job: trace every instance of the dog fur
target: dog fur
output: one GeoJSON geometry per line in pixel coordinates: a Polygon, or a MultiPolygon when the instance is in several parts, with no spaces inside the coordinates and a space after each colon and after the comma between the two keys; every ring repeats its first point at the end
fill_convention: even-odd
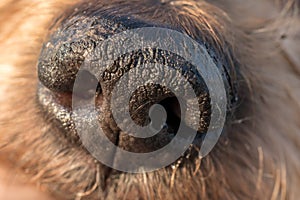
{"type": "MultiPolygon", "coordinates": [[[[226,130],[215,148],[207,157],[146,174],[112,174],[109,179],[99,172],[100,165],[81,146],[71,143],[65,138],[57,136],[55,129],[44,119],[36,101],[37,71],[36,67],[40,50],[48,35],[50,26],[55,18],[77,2],[69,0],[35,1],[23,0],[2,0],[0,4],[0,155],[0,166],[4,172],[18,177],[16,181],[36,186],[26,192],[32,194],[36,190],[49,195],[55,199],[228,199],[286,199],[297,200],[300,195],[300,100],[300,20],[299,16],[300,2],[296,0],[255,0],[251,1],[225,0],[204,1],[200,0],[183,0],[157,1],[145,0],[145,2],[157,2],[145,10],[131,11],[136,15],[142,15],[149,18],[166,19],[162,16],[172,13],[172,23],[181,25],[189,35],[204,34],[205,40],[218,47],[220,53],[226,53],[230,47],[233,56],[237,61],[243,78],[239,85],[240,104],[236,107],[226,126],[226,130]],[[163,12],[167,8],[169,12],[163,12]]],[[[21,187],[13,183],[14,190],[3,192],[3,199],[7,199],[21,187]]],[[[10,182],[6,179],[2,178],[1,188],[10,182]]],[[[106,1],[97,1],[106,4],[112,4],[118,0],[106,1]]],[[[138,9],[142,1],[135,0],[138,9]]],[[[17,198],[22,198],[21,194],[17,198]]]]}

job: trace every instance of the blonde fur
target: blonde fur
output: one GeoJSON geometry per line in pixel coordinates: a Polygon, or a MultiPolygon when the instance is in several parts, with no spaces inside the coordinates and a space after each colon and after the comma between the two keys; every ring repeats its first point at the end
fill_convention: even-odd
{"type": "MultiPolygon", "coordinates": [[[[243,79],[239,86],[242,102],[237,108],[226,127],[226,132],[212,152],[205,158],[186,163],[182,166],[176,165],[171,169],[163,169],[149,174],[112,174],[108,180],[99,172],[101,167],[82,147],[68,142],[66,138],[57,137],[49,123],[41,117],[42,115],[36,104],[36,86],[37,82],[36,65],[41,47],[46,38],[53,19],[76,2],[65,0],[41,1],[18,0],[20,1],[3,0],[0,4],[0,126],[0,150],[1,164],[13,166],[12,170],[29,182],[37,185],[39,189],[59,198],[66,199],[218,199],[286,199],[297,200],[300,195],[300,161],[299,157],[300,147],[300,34],[299,1],[259,0],[252,1],[224,0],[205,1],[187,0],[171,0],[168,6],[173,12],[171,23],[181,23],[187,33],[192,36],[201,32],[205,40],[218,47],[221,53],[226,53],[229,48],[233,50],[233,55],[238,61],[243,79]],[[111,187],[104,187],[107,183],[111,187]]],[[[169,12],[164,12],[164,7],[150,8],[143,13],[136,12],[135,15],[144,15],[144,17],[162,19],[160,15],[168,15],[169,12]]]]}

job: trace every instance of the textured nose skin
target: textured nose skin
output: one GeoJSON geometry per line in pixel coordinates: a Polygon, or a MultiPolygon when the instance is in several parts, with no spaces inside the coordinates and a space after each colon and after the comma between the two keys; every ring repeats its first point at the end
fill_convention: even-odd
{"type": "MultiPolygon", "coordinates": [[[[98,91],[91,91],[91,96],[96,95],[96,105],[98,109],[99,121],[108,138],[113,138],[113,142],[123,149],[134,152],[148,152],[159,149],[169,143],[175,135],[180,123],[181,115],[178,101],[171,91],[163,86],[155,84],[147,84],[140,87],[132,94],[129,102],[123,102],[124,106],[129,106],[130,116],[137,125],[141,126],[145,126],[151,123],[149,116],[149,109],[155,104],[159,104],[163,106],[167,113],[166,124],[157,135],[149,138],[136,138],[120,129],[113,118],[111,111],[111,93],[118,80],[132,69],[140,69],[140,73],[135,78],[152,79],[143,73],[142,66],[144,63],[159,64],[170,67],[175,70],[191,84],[198,98],[199,106],[201,113],[198,131],[200,133],[205,133],[209,125],[210,117],[210,101],[208,89],[205,83],[193,65],[174,53],[156,48],[146,48],[127,53],[117,58],[111,66],[106,66],[106,69],[100,69],[104,72],[98,78],[87,72],[84,77],[87,87],[82,86],[82,90],[89,90],[88,84],[98,84],[98,91]]],[[[42,49],[38,65],[38,73],[40,81],[51,93],[62,95],[66,93],[72,93],[77,73],[87,57],[91,55],[98,45],[111,36],[124,31],[138,28],[163,26],[158,24],[154,24],[128,17],[114,17],[98,14],[97,16],[75,15],[61,21],[57,29],[52,33],[42,49]]],[[[166,72],[156,69],[151,76],[155,76],[166,72]]],[[[68,129],[74,129],[73,122],[70,120],[68,129]]],[[[131,77],[129,77],[129,81],[134,81],[131,77]]],[[[77,130],[72,130],[75,135],[77,130]]]]}
{"type": "Polygon", "coordinates": [[[52,34],[49,41],[45,44],[40,57],[38,67],[38,73],[40,81],[48,88],[54,91],[63,92],[72,91],[74,82],[79,69],[83,63],[86,56],[94,50],[99,43],[106,39],[110,35],[126,30],[127,28],[121,24],[118,26],[104,19],[91,17],[91,18],[84,16],[79,16],[74,19],[66,19],[61,25],[57,31],[52,34]]]}

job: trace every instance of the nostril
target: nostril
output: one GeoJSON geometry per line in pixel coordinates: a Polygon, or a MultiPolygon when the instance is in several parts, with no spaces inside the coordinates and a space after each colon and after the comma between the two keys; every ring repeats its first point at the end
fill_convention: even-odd
{"type": "Polygon", "coordinates": [[[129,104],[129,109],[130,115],[133,120],[137,125],[142,126],[147,126],[152,123],[151,119],[150,114],[151,107],[157,104],[161,105],[164,109],[167,115],[166,121],[165,122],[169,129],[172,129],[172,132],[177,132],[180,124],[181,116],[180,104],[176,96],[172,92],[165,88],[159,85],[153,84],[149,84],[141,87],[132,94],[129,104]]]}
{"type": "Polygon", "coordinates": [[[163,106],[167,113],[168,114],[172,113],[171,112],[171,108],[168,101],[166,100],[170,97],[175,96],[174,95],[171,91],[164,87],[160,85],[156,84],[149,84],[141,86],[131,95],[131,97],[129,103],[129,109],[130,115],[133,120],[137,125],[141,126],[145,126],[149,125],[150,122],[151,124],[150,113],[150,108],[155,104],[159,104],[163,106]],[[164,102],[164,104],[161,103],[164,102]]]}
{"type": "Polygon", "coordinates": [[[165,109],[167,113],[167,125],[171,128],[172,128],[174,132],[176,132],[178,131],[181,119],[181,111],[180,104],[176,97],[168,97],[160,102],[159,104],[163,106],[165,109]]]}

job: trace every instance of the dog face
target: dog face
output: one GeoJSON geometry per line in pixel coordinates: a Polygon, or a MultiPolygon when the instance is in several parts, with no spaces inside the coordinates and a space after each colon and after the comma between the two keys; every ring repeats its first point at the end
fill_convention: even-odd
{"type": "MultiPolygon", "coordinates": [[[[19,181],[26,181],[38,185],[40,190],[58,199],[222,199],[295,199],[299,196],[300,172],[299,150],[300,146],[300,110],[299,97],[300,76],[299,43],[300,26],[298,10],[300,2],[291,0],[287,2],[264,0],[266,1],[241,2],[233,0],[219,1],[180,1],[138,0],[86,1],[78,2],[70,1],[32,2],[25,0],[13,2],[7,0],[0,4],[1,15],[0,44],[0,87],[1,91],[0,124],[1,166],[13,166],[11,171],[18,173],[19,181]],[[162,28],[184,34],[203,47],[205,54],[219,71],[226,95],[226,121],[221,136],[212,151],[206,157],[199,157],[202,139],[208,131],[213,119],[212,93],[202,77],[197,74],[192,65],[176,54],[159,49],[150,48],[125,54],[104,71],[100,79],[95,78],[92,74],[87,73],[83,81],[95,83],[96,94],[92,93],[98,109],[98,120],[108,139],[124,150],[137,153],[147,153],[161,148],[171,141],[170,134],[177,131],[183,114],[175,95],[164,87],[149,84],[135,91],[129,103],[129,111],[134,122],[139,125],[147,123],[150,106],[157,103],[166,109],[166,130],[149,139],[137,139],[121,129],[116,123],[110,110],[113,87],[122,76],[143,63],[163,64],[172,67],[187,78],[197,94],[200,112],[196,130],[198,136],[182,156],[166,167],[147,173],[125,173],[103,164],[91,153],[74,127],[72,104],[74,97],[74,85],[80,68],[93,50],[104,41],[126,31],[146,27],[162,28]]],[[[116,154],[113,157],[117,163],[122,157],[116,154]]],[[[153,72],[154,79],[163,72],[153,72]]],[[[75,96],[86,99],[85,95],[76,93],[75,96]]],[[[138,77],[128,79],[134,84],[138,77]]],[[[143,79],[150,79],[150,75],[145,75],[143,79]]],[[[91,119],[87,114],[81,118],[91,119]]]]}

